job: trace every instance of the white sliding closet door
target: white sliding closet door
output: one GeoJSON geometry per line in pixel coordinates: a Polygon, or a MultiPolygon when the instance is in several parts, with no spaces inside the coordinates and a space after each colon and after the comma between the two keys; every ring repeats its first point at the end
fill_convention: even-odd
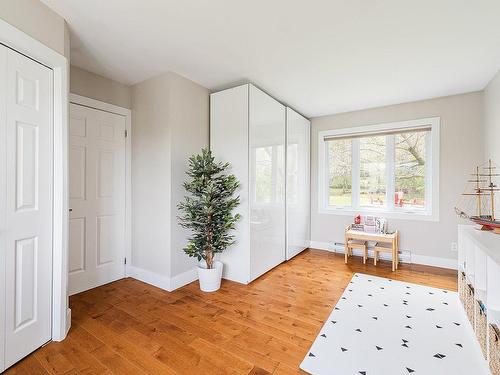
{"type": "Polygon", "coordinates": [[[70,215],[69,226],[69,294],[74,294],[124,277],[125,271],[125,136],[126,120],[124,116],[70,103],[70,115],[69,180],[70,215]]]}
{"type": "Polygon", "coordinates": [[[0,357],[4,357],[4,364],[0,358],[0,368],[10,366],[48,341],[51,336],[52,241],[53,135],[53,74],[52,70],[0,44],[0,249],[1,282],[0,303],[2,311],[0,324],[3,333],[0,357]]]}
{"type": "Polygon", "coordinates": [[[250,279],[253,280],[285,260],[286,249],[285,218],[285,107],[275,100],[254,86],[250,84],[249,100],[249,175],[250,191],[249,195],[250,207],[250,260],[250,279]]]}
{"type": "Polygon", "coordinates": [[[241,219],[236,223],[235,230],[231,233],[235,235],[236,242],[220,255],[220,260],[224,263],[223,272],[224,278],[246,284],[250,281],[250,235],[249,200],[248,137],[248,111],[249,85],[243,85],[216,93],[210,95],[210,148],[218,161],[227,162],[231,164],[230,172],[236,176],[240,183],[240,189],[236,192],[240,199],[240,204],[234,212],[241,214],[241,219]]]}
{"type": "Polygon", "coordinates": [[[310,121],[287,107],[287,208],[287,260],[296,255],[303,250],[309,247],[310,241],[310,121]]]}

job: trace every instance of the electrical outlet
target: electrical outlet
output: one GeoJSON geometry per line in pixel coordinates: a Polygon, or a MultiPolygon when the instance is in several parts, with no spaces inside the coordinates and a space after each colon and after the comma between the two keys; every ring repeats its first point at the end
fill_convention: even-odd
{"type": "Polygon", "coordinates": [[[451,251],[453,252],[457,252],[458,250],[458,246],[456,242],[452,242],[451,245],[451,251]]]}

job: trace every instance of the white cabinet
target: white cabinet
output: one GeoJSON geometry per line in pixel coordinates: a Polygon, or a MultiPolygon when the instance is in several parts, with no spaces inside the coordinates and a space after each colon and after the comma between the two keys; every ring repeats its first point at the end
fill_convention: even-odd
{"type": "MultiPolygon", "coordinates": [[[[287,197],[287,178],[286,107],[250,83],[234,88],[211,94],[210,129],[210,147],[217,159],[232,164],[231,172],[239,179],[241,186],[239,193],[241,203],[237,210],[242,216],[235,231],[236,243],[220,256],[224,266],[224,278],[243,283],[248,283],[287,259],[286,209],[287,197]]],[[[290,252],[288,259],[309,245],[309,128],[303,125],[307,120],[290,110],[291,126],[289,136],[292,153],[291,175],[289,179],[293,183],[290,190],[293,199],[289,201],[289,213],[305,213],[305,218],[290,221],[289,225],[295,230],[296,235],[290,237],[289,242],[294,250],[290,252]]]]}
{"type": "Polygon", "coordinates": [[[287,152],[286,156],[287,172],[286,196],[287,206],[287,251],[286,258],[288,260],[310,246],[310,239],[310,121],[288,107],[286,112],[287,146],[287,152]]]}
{"type": "Polygon", "coordinates": [[[0,269],[0,356],[0,372],[50,340],[51,334],[52,247],[53,117],[53,83],[52,70],[0,44],[0,269]]]}
{"type": "MultiPolygon", "coordinates": [[[[459,225],[458,238],[458,265],[459,289],[466,290],[467,286],[465,284],[470,285],[474,300],[474,305],[475,318],[470,321],[476,332],[483,330],[484,328],[478,319],[478,301],[480,301],[484,307],[484,311],[488,325],[494,325],[500,328],[500,254],[498,250],[500,249],[500,236],[491,232],[478,230],[472,225],[459,225]]],[[[487,337],[492,332],[488,330],[484,336],[479,335],[485,342],[489,341],[487,337]]],[[[491,348],[487,348],[486,352],[490,352],[489,356],[491,361],[491,348]]],[[[464,308],[468,310],[468,301],[466,300],[464,308]]],[[[488,344],[483,343],[485,348],[488,344]]]]}

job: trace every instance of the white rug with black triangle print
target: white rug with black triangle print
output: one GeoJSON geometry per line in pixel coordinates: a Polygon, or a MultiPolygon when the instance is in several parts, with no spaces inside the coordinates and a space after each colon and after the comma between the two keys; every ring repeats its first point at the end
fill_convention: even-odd
{"type": "Polygon", "coordinates": [[[307,372],[316,375],[393,375],[448,375],[476,375],[489,374],[486,362],[482,357],[481,350],[459,301],[458,294],[454,292],[362,274],[355,274],[299,367],[307,372]]]}

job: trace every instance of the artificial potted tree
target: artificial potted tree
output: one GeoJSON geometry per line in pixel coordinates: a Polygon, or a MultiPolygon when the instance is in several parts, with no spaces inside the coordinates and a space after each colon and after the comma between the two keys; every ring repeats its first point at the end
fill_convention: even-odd
{"type": "Polygon", "coordinates": [[[239,183],[235,176],[227,173],[229,163],[216,162],[214,157],[209,149],[202,149],[201,154],[190,156],[189,161],[189,166],[186,172],[190,179],[182,184],[189,194],[178,204],[178,208],[181,213],[178,217],[179,222],[182,227],[191,231],[187,246],[183,250],[188,256],[197,258],[199,263],[197,269],[199,278],[200,290],[207,292],[217,291],[220,287],[223,263],[215,259],[215,254],[221,253],[236,241],[231,233],[240,217],[240,214],[233,214],[234,208],[238,206],[240,202],[239,196],[235,197],[234,194],[239,187],[239,183]]]}

